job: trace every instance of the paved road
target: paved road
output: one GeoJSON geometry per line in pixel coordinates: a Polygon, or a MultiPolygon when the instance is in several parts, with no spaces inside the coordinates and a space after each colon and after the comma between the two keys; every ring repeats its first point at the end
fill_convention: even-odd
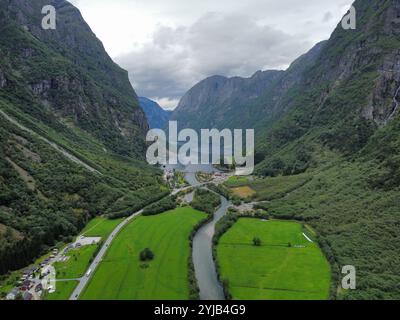
{"type": "Polygon", "coordinates": [[[100,172],[81,160],[76,157],[64,149],[59,146],[55,143],[49,140],[38,134],[32,130],[26,127],[20,123],[14,118],[10,116],[2,110],[0,110],[0,115],[1,115],[8,121],[20,129],[29,133],[32,135],[37,137],[48,144],[54,149],[61,153],[62,154],[67,158],[73,162],[86,168],[88,171],[96,173],[100,175],[103,175],[100,172]]]}
{"type": "MultiPolygon", "coordinates": [[[[106,252],[110,246],[112,242],[122,228],[126,225],[133,219],[138,216],[143,212],[143,209],[133,214],[119,224],[113,231],[110,235],[105,242],[97,255],[94,259],[92,263],[87,270],[85,274],[82,278],[78,279],[79,283],[71,295],[69,300],[78,300],[82,292],[93,275],[96,269],[101,262],[106,252]],[[87,274],[90,269],[90,272],[87,276],[87,274]]],[[[182,191],[189,189],[191,186],[186,187],[175,190],[170,194],[175,195],[182,191]]]]}
{"type": "Polygon", "coordinates": [[[102,247],[83,277],[79,280],[79,284],[75,289],[70,297],[70,300],[77,300],[98,266],[101,262],[106,252],[114,239],[121,229],[133,219],[139,215],[144,211],[140,210],[130,216],[119,224],[112,232],[104,243],[102,247]],[[89,270],[92,271],[88,274],[87,274],[89,270]]]}

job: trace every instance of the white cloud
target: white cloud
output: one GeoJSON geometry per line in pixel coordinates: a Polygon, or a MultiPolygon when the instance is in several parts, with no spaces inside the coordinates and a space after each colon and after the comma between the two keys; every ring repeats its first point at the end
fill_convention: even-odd
{"type": "Polygon", "coordinates": [[[150,99],[156,102],[166,110],[174,110],[177,106],[179,102],[179,99],[163,98],[155,97],[151,97],[150,99]]]}

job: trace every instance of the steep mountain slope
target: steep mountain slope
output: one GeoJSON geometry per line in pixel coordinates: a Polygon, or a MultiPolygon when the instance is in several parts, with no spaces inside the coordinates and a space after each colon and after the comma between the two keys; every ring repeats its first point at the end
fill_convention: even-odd
{"type": "Polygon", "coordinates": [[[192,128],[196,130],[212,127],[221,128],[228,126],[234,126],[238,118],[243,120],[246,112],[246,108],[255,100],[275,81],[283,74],[279,71],[269,71],[263,72],[259,71],[250,78],[239,78],[241,77],[228,78],[220,76],[213,76],[202,81],[187,92],[183,97],[172,115],[171,120],[177,120],[179,128],[192,128]]]}
{"type": "Polygon", "coordinates": [[[138,103],[136,95],[129,82],[127,72],[118,67],[106,53],[101,42],[97,39],[83,19],[79,11],[66,1],[61,0],[47,1],[28,1],[24,0],[12,1],[2,0],[0,26],[2,33],[0,45],[0,72],[2,80],[2,98],[15,98],[16,91],[21,102],[19,108],[50,123],[50,118],[75,125],[89,132],[102,141],[111,149],[119,153],[139,157],[143,154],[143,136],[147,128],[145,116],[138,103]],[[56,8],[57,18],[56,30],[44,30],[41,26],[43,16],[41,13],[42,7],[50,3],[56,8]],[[21,97],[36,101],[33,106],[31,102],[28,107],[21,97]]]}
{"type": "Polygon", "coordinates": [[[139,97],[139,102],[147,117],[150,128],[159,128],[164,129],[168,124],[168,122],[172,114],[172,111],[167,111],[162,108],[155,102],[147,98],[143,97],[139,97]]]}
{"type": "MultiPolygon", "coordinates": [[[[399,263],[400,250],[397,246],[400,222],[399,212],[400,180],[400,124],[399,109],[400,89],[400,0],[358,0],[354,3],[357,13],[357,30],[344,30],[339,24],[329,40],[317,47],[294,64],[267,87],[260,97],[245,105],[232,104],[239,110],[234,119],[217,123],[211,121],[207,126],[249,128],[256,128],[257,145],[256,152],[257,174],[267,176],[292,175],[306,171],[313,179],[305,185],[279,199],[275,199],[262,205],[273,217],[295,219],[307,222],[318,232],[320,243],[332,266],[333,276],[332,297],[348,299],[399,299],[400,270],[395,266],[399,263]],[[357,289],[348,291],[340,289],[343,265],[354,265],[357,271],[357,289]]],[[[196,127],[197,123],[187,123],[189,127],[196,127]]],[[[221,113],[227,112],[229,108],[224,108],[221,113]]]]}
{"type": "Polygon", "coordinates": [[[129,82],[126,71],[119,68],[109,57],[76,8],[65,1],[0,0],[0,274],[24,266],[45,249],[58,241],[68,240],[80,230],[92,216],[103,214],[114,216],[128,215],[166,194],[166,188],[160,184],[160,173],[141,161],[146,146],[144,136],[148,128],[146,118],[138,103],[136,95],[129,82]],[[57,9],[57,30],[41,30],[42,7],[50,3],[57,9]]]}

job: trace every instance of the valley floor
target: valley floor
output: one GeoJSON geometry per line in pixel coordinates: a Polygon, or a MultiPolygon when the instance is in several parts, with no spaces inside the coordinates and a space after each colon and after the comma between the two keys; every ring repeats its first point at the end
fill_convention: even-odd
{"type": "Polygon", "coordinates": [[[190,255],[189,236],[192,230],[207,215],[189,207],[185,207],[154,216],[141,216],[133,220],[120,233],[112,244],[81,297],[84,300],[92,300],[117,299],[121,300],[130,299],[146,300],[151,299],[189,299],[188,270],[188,260],[190,255]],[[147,247],[155,254],[154,260],[146,263],[140,262],[139,253],[147,247]]]}
{"type": "Polygon", "coordinates": [[[217,259],[220,270],[220,275],[223,280],[228,282],[229,291],[233,299],[254,300],[323,300],[328,299],[331,279],[329,265],[317,244],[310,242],[310,238],[305,237],[302,225],[296,222],[265,220],[250,218],[242,218],[221,237],[217,249],[217,259]],[[255,236],[261,240],[261,246],[255,246],[252,241],[255,236]]]}

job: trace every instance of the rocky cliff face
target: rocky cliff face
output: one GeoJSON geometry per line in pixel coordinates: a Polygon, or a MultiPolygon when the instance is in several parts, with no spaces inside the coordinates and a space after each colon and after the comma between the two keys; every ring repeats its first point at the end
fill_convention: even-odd
{"type": "Polygon", "coordinates": [[[168,122],[172,114],[172,111],[167,111],[160,107],[156,102],[144,97],[139,97],[139,101],[140,105],[144,111],[148,120],[150,128],[156,128],[163,129],[167,127],[168,126],[168,122]]]}
{"type": "Polygon", "coordinates": [[[6,1],[1,0],[2,18],[0,22],[2,30],[0,37],[0,85],[3,95],[20,99],[24,96],[33,101],[29,110],[21,102],[20,107],[31,114],[32,107],[43,118],[53,117],[62,123],[69,122],[94,135],[105,143],[111,149],[122,154],[140,156],[144,148],[144,134],[148,129],[146,118],[138,103],[136,94],[129,82],[127,72],[115,64],[107,54],[102,44],[96,37],[83,19],[79,11],[65,0],[46,1],[42,0],[33,1],[25,0],[6,1]],[[57,15],[56,30],[44,30],[41,26],[43,15],[40,10],[49,3],[55,7],[57,15]],[[17,87],[20,94],[15,95],[17,87]]]}
{"type": "Polygon", "coordinates": [[[214,76],[202,81],[191,89],[181,100],[171,119],[177,120],[181,127],[188,127],[197,129],[214,127],[219,128],[254,128],[261,120],[271,119],[284,112],[286,104],[282,103],[287,92],[297,84],[302,83],[304,71],[314,64],[326,42],[321,42],[304,55],[300,57],[285,71],[259,71],[249,78],[234,77],[229,79],[221,76],[214,76]]]}
{"type": "Polygon", "coordinates": [[[364,0],[354,2],[357,13],[357,30],[344,30],[340,23],[329,40],[318,44],[306,54],[294,62],[285,72],[265,72],[262,79],[255,76],[249,79],[214,77],[205,80],[194,87],[184,96],[172,118],[181,121],[183,126],[198,128],[199,123],[203,127],[255,128],[258,145],[258,151],[267,158],[274,154],[282,147],[307,135],[318,135],[319,141],[347,154],[361,149],[368,141],[377,128],[386,125],[397,116],[400,96],[400,42],[399,38],[400,26],[400,2],[396,0],[364,0]],[[352,137],[342,141],[343,137],[352,137]]]}
{"type": "Polygon", "coordinates": [[[202,81],[191,89],[184,95],[172,116],[172,120],[177,120],[179,127],[199,129],[204,128],[220,128],[229,125],[230,119],[240,116],[241,111],[246,112],[245,108],[249,106],[253,101],[260,97],[269,86],[281,76],[282,72],[278,71],[267,71],[263,72],[259,71],[249,78],[242,78],[238,77],[228,78],[221,76],[213,76],[202,81]]]}

